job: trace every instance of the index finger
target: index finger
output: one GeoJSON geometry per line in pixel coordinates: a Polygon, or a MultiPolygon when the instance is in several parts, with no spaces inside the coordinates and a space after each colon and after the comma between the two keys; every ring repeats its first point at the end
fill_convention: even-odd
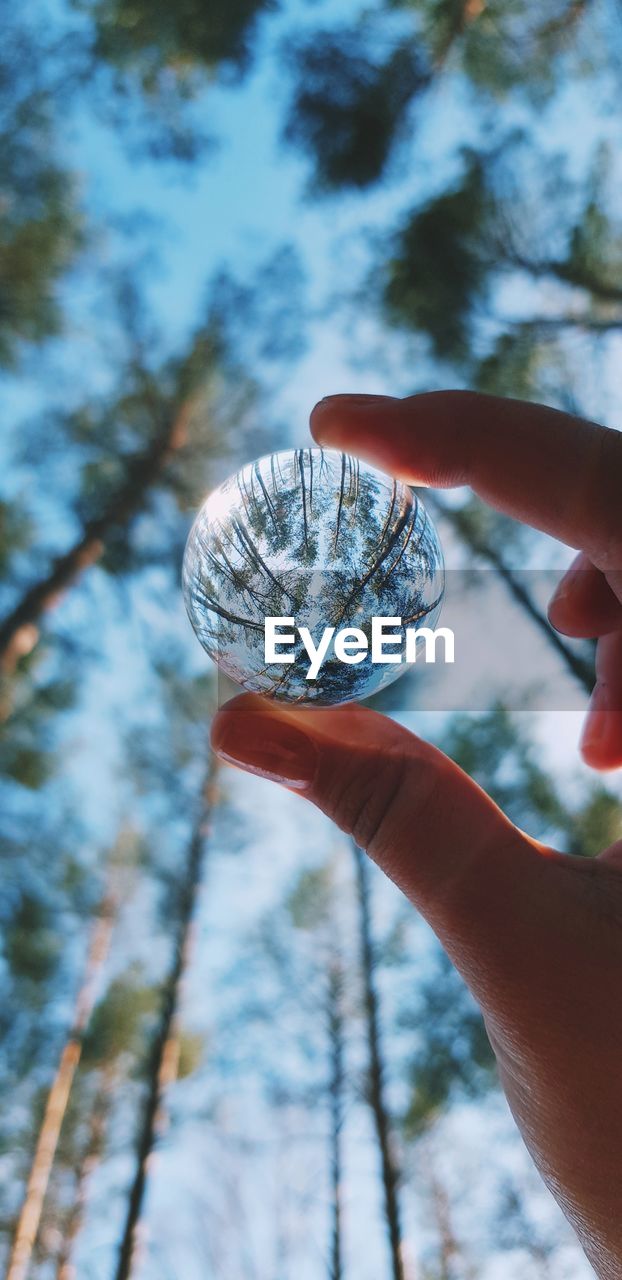
{"type": "Polygon", "coordinates": [[[592,562],[604,571],[622,567],[622,436],[619,432],[537,404],[461,391],[420,394],[402,399],[385,396],[332,396],[320,402],[311,413],[311,430],[318,443],[358,455],[409,483],[445,487],[467,485],[495,508],[587,552],[592,562]]]}

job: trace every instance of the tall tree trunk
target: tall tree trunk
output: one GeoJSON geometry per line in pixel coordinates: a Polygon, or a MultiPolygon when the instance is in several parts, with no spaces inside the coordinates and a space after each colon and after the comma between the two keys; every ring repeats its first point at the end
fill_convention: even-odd
{"type": "Polygon", "coordinates": [[[129,1192],[127,1211],[114,1280],[128,1280],[132,1273],[137,1243],[137,1230],[141,1218],[147,1182],[149,1160],[163,1123],[163,1101],[166,1088],[176,1079],[179,1049],[177,1021],[183,978],[189,961],[195,907],[202,878],[210,821],[216,798],[217,760],[211,753],[202,789],[198,816],[191,835],[175,920],[171,966],[163,986],[160,1019],[149,1056],[146,1098],[137,1142],[135,1174],[129,1192]]]}
{"type": "Polygon", "coordinates": [[[363,853],[352,840],[356,871],[359,913],[360,949],[369,1069],[369,1103],[372,1112],[380,1160],[385,1219],[390,1253],[392,1280],[406,1280],[402,1251],[401,1219],[398,1194],[399,1172],[393,1145],[390,1119],[385,1094],[385,1074],[379,1015],[379,1005],[375,979],[375,966],[370,905],[369,866],[363,853]]]}
{"type": "Polygon", "coordinates": [[[345,1076],[344,1067],[344,1028],[342,1002],[343,998],[343,974],[340,958],[336,957],[331,966],[328,993],[328,1018],[330,1053],[330,1077],[329,1088],[330,1110],[330,1172],[332,1217],[329,1276],[330,1280],[343,1280],[342,1207],[342,1137],[345,1076]]]}
{"type": "Polygon", "coordinates": [[[430,1143],[423,1139],[418,1148],[423,1163],[427,1165],[427,1174],[434,1221],[438,1232],[438,1273],[434,1280],[454,1280],[459,1268],[461,1277],[466,1280],[473,1276],[472,1268],[467,1267],[453,1225],[451,1204],[447,1189],[437,1172],[430,1143]]]}
{"type": "Polygon", "coordinates": [[[515,571],[507,565],[498,549],[482,537],[478,537],[468,526],[459,509],[453,509],[434,496],[426,500],[456,532],[460,538],[479,557],[491,565],[506,586],[510,594],[543,634],[548,643],[556,652],[572,675],[590,695],[594,684],[594,665],[572,649],[558,632],[553,629],[546,616],[534,601],[530,593],[515,571]]]}
{"type": "Polygon", "coordinates": [[[0,673],[11,676],[20,658],[30,653],[39,639],[41,619],[79,579],[82,573],[100,559],[112,532],[127,525],[142,507],[150,490],[171,458],[185,441],[189,416],[192,408],[192,398],[188,397],[177,406],[144,452],[129,460],[125,480],[101,515],[86,523],[81,535],[70,549],[54,561],[49,572],[28,588],[11,612],[0,624],[0,673]]]}
{"type": "Polygon", "coordinates": [[[67,1109],[72,1086],[81,1056],[83,1039],[88,1026],[95,1001],[97,982],[109,950],[116,912],[116,901],[112,893],[107,893],[101,905],[92,930],[83,981],[76,1001],[73,1024],[61,1055],[60,1061],[48,1096],[28,1179],[24,1201],[19,1216],[4,1280],[25,1280],[31,1264],[33,1249],[39,1229],[44,1201],[61,1129],[67,1109]]]}
{"type": "Polygon", "coordinates": [[[109,1064],[101,1071],[101,1078],[90,1110],[87,1140],[77,1169],[74,1200],[63,1227],[62,1241],[56,1260],[56,1280],[77,1280],[77,1270],[73,1262],[73,1255],[76,1241],[84,1221],[87,1202],[88,1185],[95,1169],[101,1160],[104,1148],[107,1122],[112,1103],[116,1074],[115,1064],[109,1064]]]}

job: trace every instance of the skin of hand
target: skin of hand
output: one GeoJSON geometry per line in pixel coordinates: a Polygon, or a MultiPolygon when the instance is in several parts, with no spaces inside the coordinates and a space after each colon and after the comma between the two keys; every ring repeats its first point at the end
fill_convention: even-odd
{"type": "MultiPolygon", "coordinates": [[[[383,716],[357,704],[328,710],[298,709],[242,694],[220,710],[211,731],[214,751],[233,764],[277,781],[312,801],[365,849],[429,921],[481,1007],[509,1105],[537,1167],[577,1233],[600,1280],[621,1280],[622,1266],[622,840],[594,859],[572,859],[540,844],[515,827],[480,788],[442,753],[383,716]]],[[[596,769],[622,766],[622,434],[543,407],[456,391],[409,397],[335,396],[320,402],[312,414],[312,434],[320,444],[353,453],[408,482],[443,487],[466,484],[494,507],[561,539],[580,552],[550,603],[550,622],[567,635],[598,637],[596,682],[580,747],[585,760],[596,769]]]]}

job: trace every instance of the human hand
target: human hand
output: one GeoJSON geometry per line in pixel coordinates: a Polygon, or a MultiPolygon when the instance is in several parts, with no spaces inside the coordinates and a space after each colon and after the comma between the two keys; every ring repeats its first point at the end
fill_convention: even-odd
{"type": "MultiPolygon", "coordinates": [[[[512,825],[484,792],[442,753],[391,721],[360,705],[324,710],[298,709],[242,694],[220,710],[213,727],[213,748],[228,761],[299,791],[332,818],[372,856],[428,920],[480,1004],[511,1109],[540,1172],[576,1230],[600,1280],[619,1280],[622,1275],[622,1042],[622,839],[593,860],[569,858],[535,841],[512,825]]],[[[467,484],[496,508],[557,537],[580,551],[549,606],[552,624],[569,635],[598,637],[597,678],[581,742],[584,759],[599,770],[622,766],[622,435],[544,407],[456,392],[410,397],[330,397],[315,408],[311,426],[317,442],[358,455],[406,481],[442,487],[467,484]]]]}

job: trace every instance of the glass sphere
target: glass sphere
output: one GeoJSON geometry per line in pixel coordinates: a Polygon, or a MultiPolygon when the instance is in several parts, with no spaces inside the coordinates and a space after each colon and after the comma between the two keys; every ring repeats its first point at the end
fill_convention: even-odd
{"type": "Polygon", "coordinates": [[[406,627],[434,626],[440,611],[444,588],[443,558],[437,532],[421,500],[408,486],[353,458],[334,451],[313,448],[281,451],[247,465],[212,493],[198,513],[187,542],[183,566],[183,591],[189,618],[202,645],[220,668],[245,689],[288,702],[330,705],[367,697],[395,680],[408,668],[406,662],[372,662],[371,623],[372,617],[401,618],[390,652],[404,658],[406,627]],[[306,627],[317,646],[326,628],[357,628],[360,648],[348,662],[336,653],[332,641],[314,679],[307,679],[311,657],[300,633],[306,627]],[[278,636],[290,636],[274,653],[289,655],[291,661],[266,662],[265,618],[290,619],[279,627],[278,636]],[[361,652],[361,631],[371,644],[368,652],[361,652]]]}

